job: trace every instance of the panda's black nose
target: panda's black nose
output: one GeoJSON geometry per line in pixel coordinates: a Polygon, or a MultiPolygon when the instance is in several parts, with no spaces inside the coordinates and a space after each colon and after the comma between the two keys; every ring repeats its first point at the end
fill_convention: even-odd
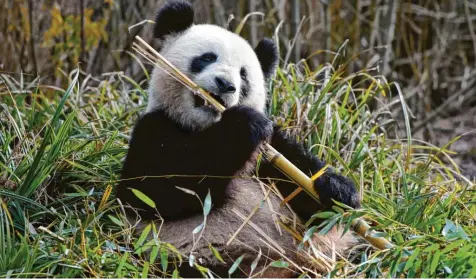
{"type": "Polygon", "coordinates": [[[218,90],[220,94],[229,93],[234,93],[236,90],[236,88],[233,83],[230,82],[220,77],[216,77],[215,80],[218,90]]]}

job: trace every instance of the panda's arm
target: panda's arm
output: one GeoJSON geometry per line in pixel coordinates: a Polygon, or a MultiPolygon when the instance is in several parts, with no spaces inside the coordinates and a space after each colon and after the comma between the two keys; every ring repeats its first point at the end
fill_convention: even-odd
{"type": "Polygon", "coordinates": [[[133,130],[126,159],[122,171],[121,178],[116,196],[125,204],[137,210],[143,219],[156,219],[156,210],[148,206],[133,194],[131,189],[137,189],[155,202],[157,210],[163,218],[168,219],[178,218],[189,215],[198,210],[196,198],[178,190],[175,186],[182,186],[184,178],[180,176],[182,168],[187,168],[189,161],[185,160],[180,148],[184,143],[177,129],[161,111],[156,111],[145,114],[138,120],[133,130]]]}
{"type": "Polygon", "coordinates": [[[122,175],[122,180],[119,186],[118,198],[134,207],[146,210],[140,216],[152,218],[155,212],[134,196],[128,188],[138,189],[154,201],[161,216],[166,219],[181,218],[201,211],[201,206],[196,197],[179,190],[176,186],[192,190],[203,200],[210,190],[213,205],[222,205],[225,199],[226,187],[236,173],[242,169],[259,144],[265,139],[272,136],[272,124],[264,115],[245,107],[235,107],[226,111],[219,122],[200,132],[185,132],[179,129],[177,125],[159,111],[146,114],[139,120],[134,129],[122,175]]]}
{"type": "MultiPolygon", "coordinates": [[[[289,202],[293,209],[302,219],[307,220],[315,213],[320,210],[331,207],[333,204],[332,199],[342,202],[354,208],[360,206],[359,199],[355,186],[349,179],[341,175],[337,174],[330,168],[326,170],[325,174],[315,181],[314,187],[320,198],[321,206],[304,192],[300,193],[289,202]]],[[[284,156],[306,174],[310,176],[314,174],[324,167],[326,163],[322,161],[305,149],[303,145],[288,137],[279,127],[275,126],[271,144],[275,148],[284,156]]],[[[264,162],[258,171],[261,178],[275,178],[289,180],[280,171],[273,167],[271,163],[264,162]]],[[[276,185],[284,197],[290,194],[298,187],[294,183],[279,181],[276,185]]]]}

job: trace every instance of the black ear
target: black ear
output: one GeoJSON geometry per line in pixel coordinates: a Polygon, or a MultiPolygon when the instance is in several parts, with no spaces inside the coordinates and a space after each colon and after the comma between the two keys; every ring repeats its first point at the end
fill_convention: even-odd
{"type": "Polygon", "coordinates": [[[256,54],[261,65],[262,70],[266,80],[274,74],[274,72],[278,63],[278,52],[277,48],[275,44],[272,39],[267,38],[263,38],[265,39],[261,40],[254,50],[256,54]]]}
{"type": "Polygon", "coordinates": [[[178,33],[183,31],[189,28],[193,24],[194,16],[194,10],[192,4],[186,1],[180,0],[167,1],[167,3],[161,8],[160,8],[157,14],[154,29],[154,38],[162,39],[166,36],[174,33],[178,33]]]}

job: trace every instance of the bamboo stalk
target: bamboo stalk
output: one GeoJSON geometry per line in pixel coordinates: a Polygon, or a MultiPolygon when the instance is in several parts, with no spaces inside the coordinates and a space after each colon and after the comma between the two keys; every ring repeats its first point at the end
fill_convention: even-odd
{"type": "MultiPolygon", "coordinates": [[[[135,50],[153,64],[170,74],[185,86],[189,88],[195,93],[214,106],[220,113],[226,109],[207,92],[201,88],[168,61],[159,53],[138,36],[135,38],[140,44],[133,42],[133,49],[135,50]]],[[[292,180],[312,197],[318,201],[318,195],[314,189],[314,181],[299,169],[269,144],[265,143],[261,149],[266,159],[285,175],[292,180]]],[[[359,218],[352,221],[352,226],[355,232],[361,236],[378,249],[387,249],[394,246],[388,240],[382,237],[376,237],[368,233],[370,227],[363,219],[359,218]]],[[[312,177],[316,179],[320,176],[316,174],[312,177]]]]}

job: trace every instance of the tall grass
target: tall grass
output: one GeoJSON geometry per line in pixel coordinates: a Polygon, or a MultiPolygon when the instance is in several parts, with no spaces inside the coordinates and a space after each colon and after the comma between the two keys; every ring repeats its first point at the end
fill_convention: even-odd
{"type": "MultiPolygon", "coordinates": [[[[177,274],[164,274],[163,270],[175,264],[166,260],[172,254],[181,257],[175,247],[160,241],[160,232],[148,242],[145,234],[134,235],[135,226],[125,218],[121,206],[113,197],[131,129],[147,100],[143,86],[120,72],[93,77],[74,71],[69,76],[69,88],[63,89],[37,84],[37,79],[31,84],[8,75],[0,75],[0,196],[0,277],[78,277],[82,276],[113,277],[132,277],[171,276],[177,274]]],[[[280,69],[270,87],[271,99],[268,111],[272,118],[283,125],[315,153],[355,181],[363,199],[363,209],[346,212],[339,210],[324,215],[328,218],[321,228],[311,227],[309,231],[325,230],[334,224],[363,215],[379,232],[397,244],[394,249],[379,251],[364,243],[357,247],[350,261],[340,260],[329,275],[351,277],[376,276],[407,277],[476,277],[475,203],[474,184],[461,175],[458,168],[451,160],[452,152],[445,147],[437,147],[411,138],[411,133],[398,137],[400,128],[410,131],[410,126],[398,128],[389,111],[397,105],[407,112],[405,102],[387,102],[390,89],[395,85],[389,84],[370,69],[345,75],[347,61],[337,54],[333,63],[312,70],[304,64],[296,65],[290,64],[280,69]]],[[[157,228],[150,226],[146,232],[157,232],[157,228]]]]}

